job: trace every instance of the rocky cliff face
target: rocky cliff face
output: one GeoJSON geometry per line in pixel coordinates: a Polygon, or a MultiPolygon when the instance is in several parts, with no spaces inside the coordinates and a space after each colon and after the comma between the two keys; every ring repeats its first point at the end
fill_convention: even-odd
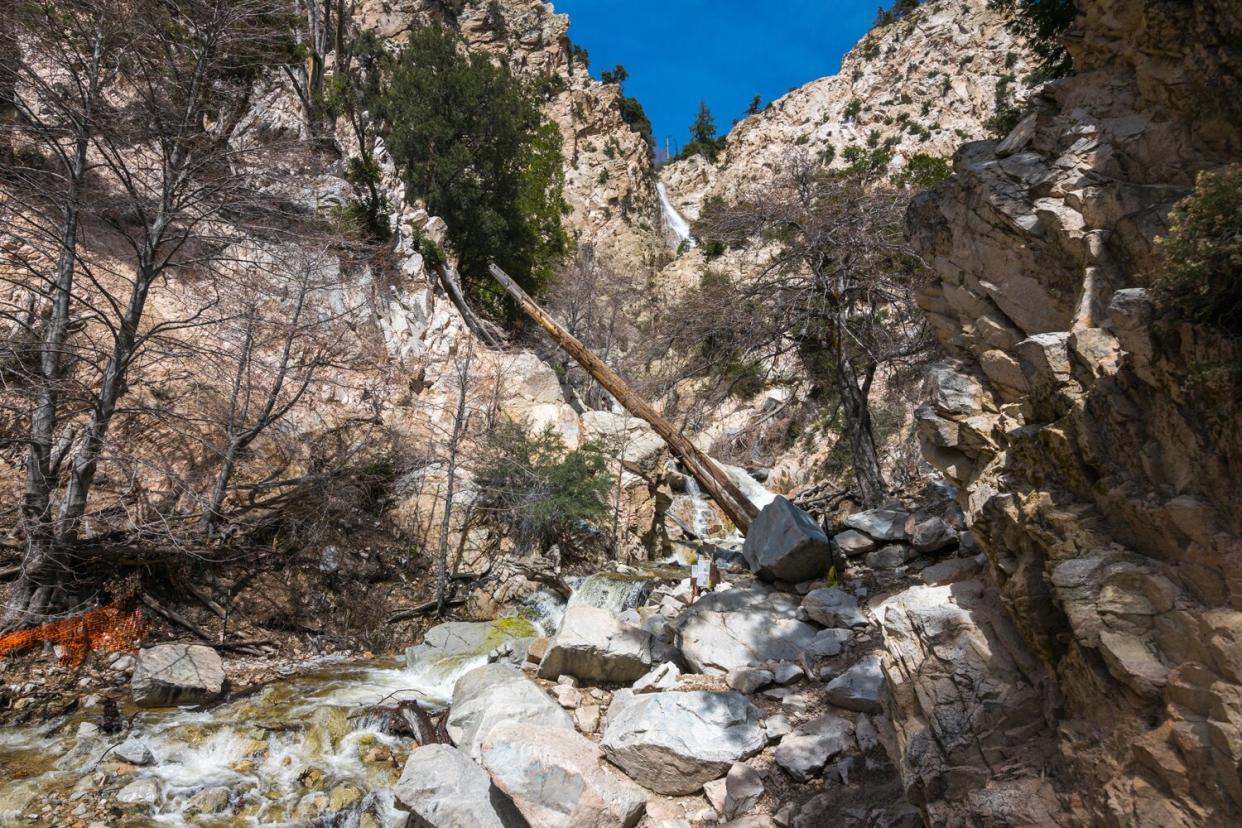
{"type": "MultiPolygon", "coordinates": [[[[1144,290],[1161,265],[1154,246],[1173,202],[1188,192],[1196,173],[1237,158],[1242,145],[1242,113],[1237,92],[1242,64],[1242,21],[1236,3],[1155,4],[1129,0],[1087,1],[1069,41],[1078,74],[1041,92],[1030,115],[1004,140],[965,144],[955,156],[955,178],[912,205],[910,236],[940,278],[923,302],[952,358],[933,369],[933,399],[917,413],[926,456],[960,487],[960,500],[989,560],[1004,606],[1054,682],[1042,697],[1056,729],[1013,728],[1000,737],[1005,750],[1055,737],[1058,752],[1035,760],[1061,782],[1056,796],[1026,798],[1021,820],[1046,823],[1057,799],[1074,810],[1054,817],[1063,823],[1192,825],[1233,823],[1242,818],[1242,688],[1240,531],[1242,527],[1242,428],[1226,375],[1240,355],[1209,333],[1160,318],[1144,290]]],[[[923,745],[941,763],[952,764],[952,750],[942,742],[923,745]]],[[[914,636],[940,654],[935,628],[914,636]]],[[[907,763],[906,782],[915,787],[928,780],[907,763]]],[[[967,766],[992,766],[987,750],[967,766]]],[[[951,678],[959,683],[973,673],[954,667],[951,678]]]]}
{"type": "Polygon", "coordinates": [[[620,87],[594,81],[585,65],[571,56],[568,15],[554,13],[553,4],[539,0],[467,0],[450,9],[435,0],[408,0],[396,3],[363,2],[356,16],[360,25],[390,40],[400,40],[411,28],[437,19],[459,29],[469,48],[489,52],[521,76],[547,92],[546,114],[562,129],[566,162],[565,196],[572,209],[566,224],[580,242],[594,245],[602,255],[622,265],[632,267],[649,260],[661,246],[660,216],[651,156],[643,139],[621,120],[620,87]]]}
{"type": "Polygon", "coordinates": [[[728,200],[752,182],[760,181],[784,165],[792,152],[804,152],[826,159],[832,168],[848,165],[850,149],[889,147],[897,169],[916,153],[947,158],[962,141],[986,136],[985,122],[996,113],[998,82],[1005,100],[1017,99],[1025,92],[1021,80],[1031,69],[1029,54],[1004,26],[1000,16],[988,8],[987,0],[933,0],[897,22],[871,30],[843,59],[840,73],[816,80],[771,103],[765,110],[740,122],[729,135],[726,148],[716,165],[699,156],[666,166],[660,174],[676,204],[692,219],[697,217],[704,198],[715,195],[728,200]]]}

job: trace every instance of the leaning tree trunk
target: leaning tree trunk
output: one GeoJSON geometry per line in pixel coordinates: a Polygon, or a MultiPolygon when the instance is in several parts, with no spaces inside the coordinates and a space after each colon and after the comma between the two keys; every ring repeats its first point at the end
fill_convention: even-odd
{"type": "Polygon", "coordinates": [[[507,291],[524,311],[536,322],[630,413],[646,421],[683,463],[691,474],[721,508],[743,534],[747,533],[752,522],[758,516],[758,510],[741,492],[729,477],[715,466],[714,462],[689,441],[677,428],[634,392],[624,380],[545,312],[497,265],[493,264],[489,268],[492,275],[507,291]]]}

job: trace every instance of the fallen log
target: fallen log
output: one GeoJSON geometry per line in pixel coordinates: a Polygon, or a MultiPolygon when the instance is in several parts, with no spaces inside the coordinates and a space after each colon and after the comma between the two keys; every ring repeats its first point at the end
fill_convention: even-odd
{"type": "Polygon", "coordinates": [[[523,310],[562,348],[630,413],[646,421],[665,442],[703,489],[721,508],[739,530],[746,535],[752,521],[758,516],[758,510],[741,492],[729,477],[679,431],[674,425],[634,392],[626,382],[597,356],[545,312],[497,265],[491,263],[489,271],[523,310]]]}

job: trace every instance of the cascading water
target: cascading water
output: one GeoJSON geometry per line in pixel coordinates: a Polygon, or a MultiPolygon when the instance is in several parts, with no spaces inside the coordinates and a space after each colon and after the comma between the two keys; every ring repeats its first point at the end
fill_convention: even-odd
{"type": "Polygon", "coordinates": [[[709,501],[703,493],[698,481],[692,476],[686,475],[685,495],[691,499],[692,531],[701,540],[706,539],[710,533],[712,521],[716,518],[715,513],[709,501]]]}
{"type": "Polygon", "coordinates": [[[657,190],[662,210],[665,226],[676,239],[673,245],[674,250],[684,243],[688,243],[691,247],[697,246],[691,235],[691,228],[689,222],[678,212],[669,199],[666,186],[662,183],[657,183],[657,190]]]}
{"type": "Polygon", "coordinates": [[[647,577],[612,573],[598,573],[585,578],[574,590],[567,607],[590,606],[610,611],[615,614],[638,607],[644,602],[654,586],[653,582],[647,577]]]}

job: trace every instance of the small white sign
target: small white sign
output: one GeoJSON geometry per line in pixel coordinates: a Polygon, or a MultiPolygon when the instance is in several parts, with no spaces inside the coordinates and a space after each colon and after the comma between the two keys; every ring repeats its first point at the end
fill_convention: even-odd
{"type": "Polygon", "coordinates": [[[692,576],[700,586],[705,586],[709,584],[711,567],[711,561],[701,557],[692,567],[692,576]]]}

